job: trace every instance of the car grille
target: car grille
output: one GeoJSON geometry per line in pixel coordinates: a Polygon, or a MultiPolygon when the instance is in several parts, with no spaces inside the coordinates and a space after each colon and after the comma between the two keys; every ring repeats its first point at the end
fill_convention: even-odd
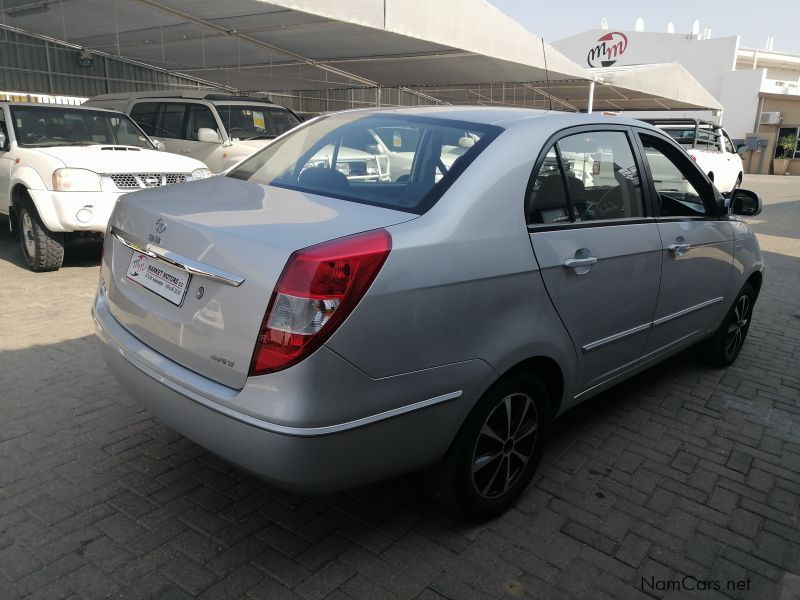
{"type": "Polygon", "coordinates": [[[185,182],[187,179],[187,175],[183,173],[169,173],[165,174],[155,173],[138,173],[134,174],[116,174],[108,175],[118,189],[140,189],[158,187],[185,182]]]}

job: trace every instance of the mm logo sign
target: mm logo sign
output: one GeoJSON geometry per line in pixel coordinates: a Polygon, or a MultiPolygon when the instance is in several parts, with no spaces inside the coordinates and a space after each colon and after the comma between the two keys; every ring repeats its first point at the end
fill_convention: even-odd
{"type": "Polygon", "coordinates": [[[628,40],[627,36],[620,32],[611,32],[604,35],[597,40],[597,45],[590,49],[587,55],[587,62],[590,67],[608,67],[614,64],[617,60],[625,51],[628,45],[628,40]]]}

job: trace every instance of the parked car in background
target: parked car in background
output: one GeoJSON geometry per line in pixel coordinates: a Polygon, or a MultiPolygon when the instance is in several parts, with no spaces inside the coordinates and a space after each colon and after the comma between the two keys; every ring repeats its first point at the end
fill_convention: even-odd
{"type": "Polygon", "coordinates": [[[103,234],[117,199],[127,192],[205,178],[212,174],[202,162],[188,157],[158,151],[154,144],[129,117],[120,112],[72,106],[0,102],[0,214],[8,214],[10,226],[19,235],[26,264],[33,271],[56,271],[63,262],[65,241],[70,235],[103,234]]]}
{"type": "Polygon", "coordinates": [[[523,492],[539,463],[551,421],[564,411],[693,344],[702,344],[703,356],[716,367],[732,364],[743,345],[762,280],[763,259],[753,231],[735,215],[757,216],[761,199],[750,191],[736,190],[728,205],[703,172],[668,135],[639,121],[599,116],[497,108],[445,107],[342,112],[307,122],[218,178],[124,197],[112,215],[93,312],[105,359],[119,382],[157,417],[212,451],[279,486],[302,493],[328,492],[431,466],[435,494],[470,517],[486,518],[504,511],[523,492]],[[307,166],[321,151],[378,134],[387,155],[402,152],[411,165],[403,176],[369,181],[349,178],[332,162],[307,166]],[[691,189],[679,195],[656,187],[648,163],[658,154],[688,181],[691,189]],[[602,177],[582,180],[568,172],[564,156],[596,155],[602,177]]]}
{"type": "Polygon", "coordinates": [[[300,124],[301,119],[288,108],[253,97],[229,95],[217,92],[197,91],[164,91],[160,92],[135,92],[100,95],[89,99],[84,105],[110,108],[127,113],[150,137],[163,141],[168,151],[193,157],[204,162],[213,173],[220,173],[266,145],[272,140],[300,124]]]}
{"type": "Polygon", "coordinates": [[[741,186],[743,175],[743,167],[740,153],[746,150],[747,146],[743,144],[736,147],[725,129],[713,122],[695,119],[665,118],[663,119],[644,119],[644,121],[654,125],[664,131],[680,144],[714,183],[718,189],[726,195],[741,186]]]}

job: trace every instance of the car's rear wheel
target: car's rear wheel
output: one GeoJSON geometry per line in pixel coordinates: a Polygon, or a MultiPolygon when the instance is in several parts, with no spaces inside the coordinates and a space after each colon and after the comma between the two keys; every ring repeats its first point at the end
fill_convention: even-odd
{"type": "Polygon", "coordinates": [[[486,519],[499,515],[512,505],[528,485],[541,459],[550,418],[550,403],[546,388],[537,376],[525,374],[516,374],[504,378],[487,391],[467,418],[446,456],[433,472],[433,491],[439,499],[469,518],[486,519]]]}
{"type": "Polygon", "coordinates": [[[27,265],[32,271],[41,272],[58,270],[63,263],[64,253],[64,235],[47,229],[42,222],[34,206],[28,201],[17,208],[19,236],[23,254],[27,265]]]}
{"type": "Polygon", "coordinates": [[[755,291],[749,283],[745,283],[722,323],[713,336],[701,344],[699,348],[704,359],[710,364],[717,367],[726,367],[733,363],[739,355],[749,330],[753,307],[756,297],[755,291]]]}

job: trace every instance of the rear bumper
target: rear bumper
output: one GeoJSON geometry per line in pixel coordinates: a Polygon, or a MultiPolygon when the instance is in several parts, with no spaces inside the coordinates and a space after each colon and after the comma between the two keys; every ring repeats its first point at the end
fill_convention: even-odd
{"type": "MultiPolygon", "coordinates": [[[[161,421],[223,458],[280,487],[300,493],[326,493],[367,483],[430,465],[444,454],[469,411],[494,373],[483,361],[471,361],[429,370],[428,385],[422,384],[418,373],[373,381],[358,371],[365,381],[361,391],[341,388],[338,381],[331,379],[331,398],[294,398],[292,402],[331,403],[369,402],[370,397],[353,398],[353,394],[380,394],[383,388],[392,396],[399,385],[406,388],[408,404],[354,418],[348,416],[337,422],[278,422],[262,419],[235,409],[236,405],[253,406],[255,393],[264,406],[283,403],[280,391],[269,392],[268,376],[256,378],[258,385],[238,391],[226,388],[187,370],[143,345],[120,325],[109,311],[102,292],[98,296],[92,312],[107,364],[122,387],[161,421]],[[445,379],[451,380],[451,391],[443,393],[434,392],[441,383],[442,369],[446,370],[445,379]],[[206,394],[202,393],[202,385],[209,386],[206,394]],[[407,386],[413,381],[419,389],[407,386]]],[[[351,369],[355,369],[325,347],[293,369],[306,368],[305,376],[312,377],[313,363],[334,358],[351,369]]]]}

